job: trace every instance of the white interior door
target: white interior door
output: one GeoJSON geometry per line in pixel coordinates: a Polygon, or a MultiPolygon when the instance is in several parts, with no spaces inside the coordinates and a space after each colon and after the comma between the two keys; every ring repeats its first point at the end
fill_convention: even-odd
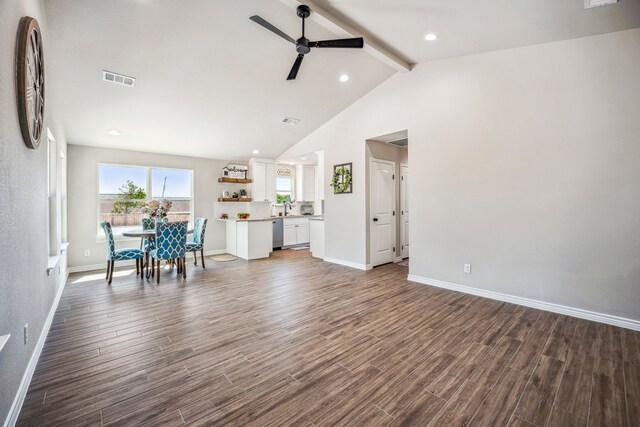
{"type": "Polygon", "coordinates": [[[409,200],[408,196],[409,182],[409,165],[401,164],[400,169],[400,210],[401,208],[400,216],[400,231],[401,253],[401,257],[405,258],[409,257],[409,222],[410,218],[409,211],[409,200]]]}
{"type": "Polygon", "coordinates": [[[395,163],[381,160],[371,159],[370,173],[370,259],[372,266],[393,262],[395,258],[395,252],[394,248],[395,242],[395,190],[394,186],[395,178],[395,163]]]}

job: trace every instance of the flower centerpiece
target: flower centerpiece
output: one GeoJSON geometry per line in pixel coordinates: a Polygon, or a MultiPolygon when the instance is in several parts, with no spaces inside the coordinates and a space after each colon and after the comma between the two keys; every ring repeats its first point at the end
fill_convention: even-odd
{"type": "Polygon", "coordinates": [[[152,200],[142,207],[141,210],[144,214],[148,215],[148,217],[153,219],[165,221],[172,206],[172,201],[165,199],[160,200],[152,200]]]}

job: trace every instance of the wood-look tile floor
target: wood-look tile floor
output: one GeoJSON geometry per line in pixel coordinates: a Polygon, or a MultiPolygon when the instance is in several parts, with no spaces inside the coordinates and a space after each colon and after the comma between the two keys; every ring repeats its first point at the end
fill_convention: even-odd
{"type": "Polygon", "coordinates": [[[385,425],[572,426],[577,425],[636,426],[640,424],[640,333],[408,282],[406,267],[390,265],[364,272],[310,258],[308,251],[280,251],[267,260],[218,263],[209,260],[206,271],[189,264],[187,281],[178,280],[175,273],[163,272],[161,284],[138,280],[131,270],[117,270],[112,287],[105,284],[103,273],[71,276],[63,295],[19,419],[19,425],[235,425],[366,426],[385,425]]]}

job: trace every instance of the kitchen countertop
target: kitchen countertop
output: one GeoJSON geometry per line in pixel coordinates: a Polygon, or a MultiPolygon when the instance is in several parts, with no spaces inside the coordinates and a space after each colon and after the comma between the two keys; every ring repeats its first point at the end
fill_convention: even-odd
{"type": "Polygon", "coordinates": [[[223,219],[219,218],[217,219],[218,221],[231,222],[253,222],[268,221],[272,221],[273,218],[250,218],[252,217],[245,219],[233,218],[223,219]]]}
{"type": "Polygon", "coordinates": [[[217,221],[234,222],[244,222],[267,221],[271,221],[274,219],[297,218],[308,218],[311,220],[323,220],[322,216],[318,215],[287,215],[286,217],[282,216],[262,217],[251,217],[246,219],[232,218],[224,219],[218,218],[217,221]]]}

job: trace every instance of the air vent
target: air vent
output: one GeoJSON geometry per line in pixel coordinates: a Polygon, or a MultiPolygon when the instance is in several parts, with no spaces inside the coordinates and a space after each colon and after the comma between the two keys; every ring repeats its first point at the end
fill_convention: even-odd
{"type": "Polygon", "coordinates": [[[609,5],[614,4],[618,2],[618,0],[584,0],[584,8],[587,9],[596,7],[609,5]]]}
{"type": "Polygon", "coordinates": [[[407,147],[408,145],[408,138],[403,138],[403,139],[392,141],[387,142],[388,144],[393,145],[399,147],[407,147]]]}
{"type": "Polygon", "coordinates": [[[135,78],[103,70],[103,80],[109,82],[117,84],[124,85],[132,88],[135,84],[135,78]]]}
{"type": "Polygon", "coordinates": [[[299,124],[300,120],[300,119],[293,118],[289,117],[285,117],[281,119],[281,123],[288,125],[295,125],[299,124]]]}

